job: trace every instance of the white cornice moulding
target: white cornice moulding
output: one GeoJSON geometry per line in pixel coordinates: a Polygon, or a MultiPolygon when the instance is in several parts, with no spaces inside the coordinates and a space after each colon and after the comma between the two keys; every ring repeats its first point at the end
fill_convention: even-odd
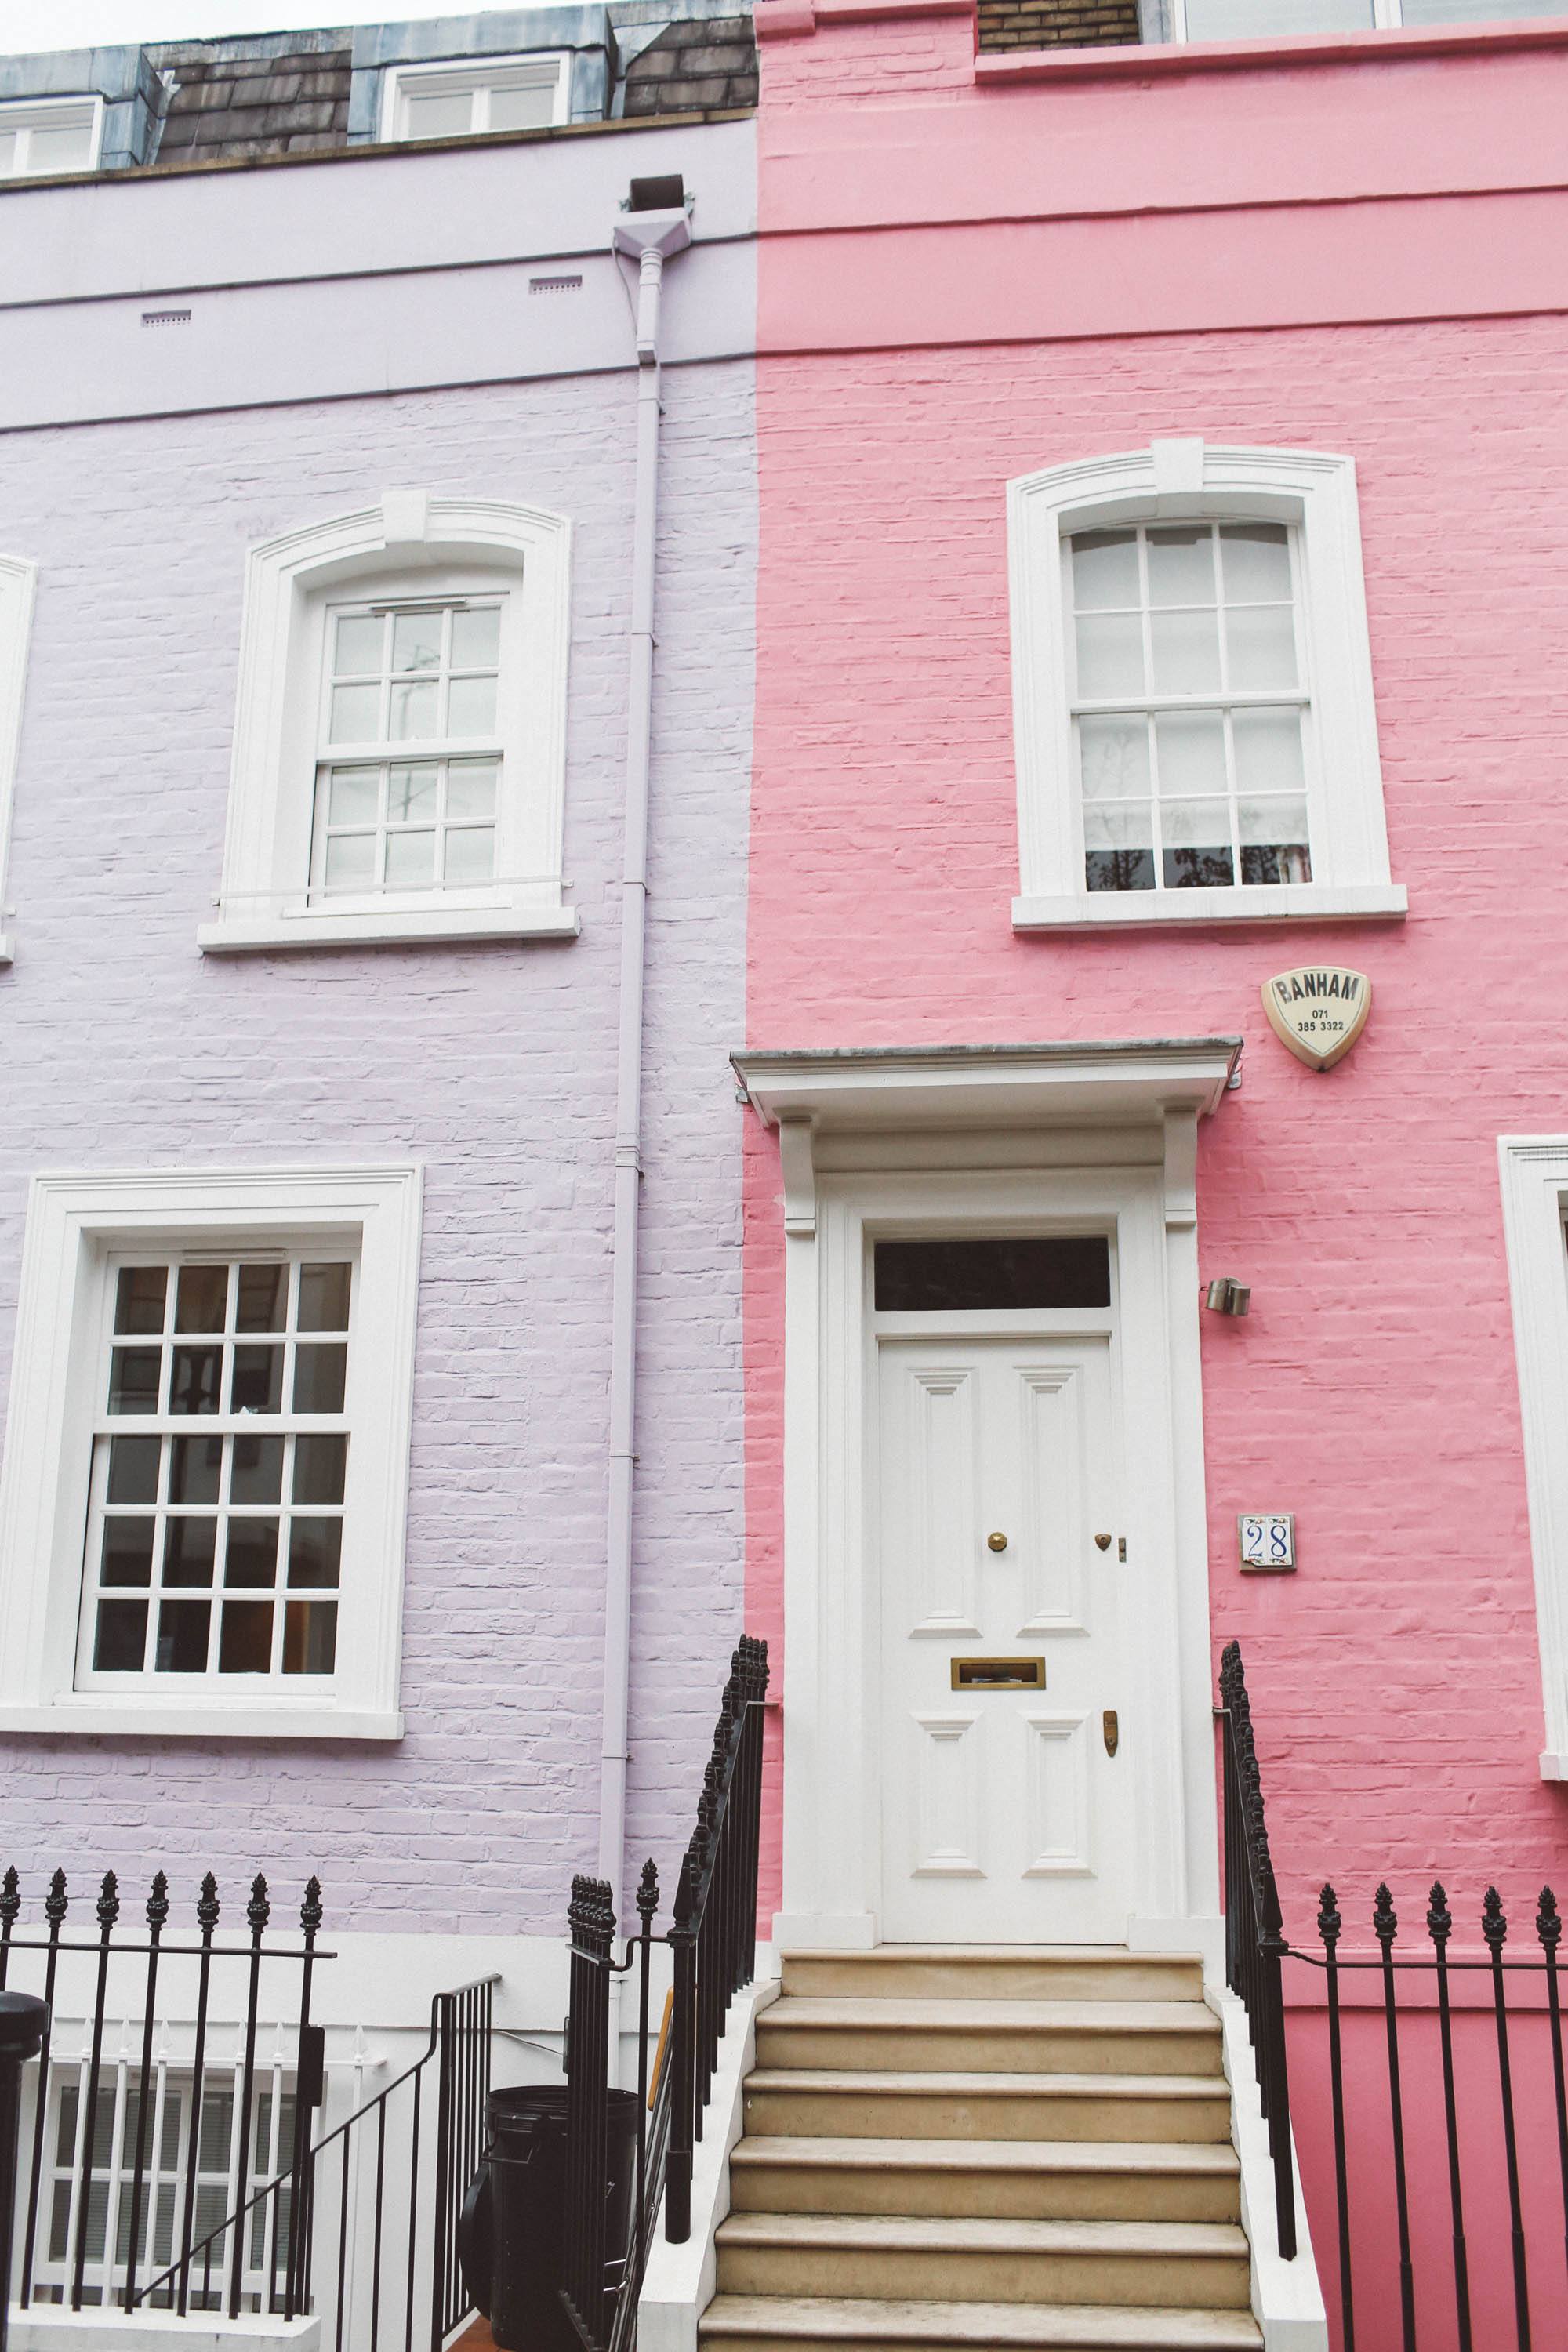
{"type": "Polygon", "coordinates": [[[1242,1048],[1238,1038],[1207,1037],[1133,1041],[1068,1041],[1003,1046],[912,1047],[736,1053],[731,1061],[749,1100],[768,1125],[811,1130],[876,1128],[990,1128],[1074,1124],[1088,1126],[1158,1122],[1168,1111],[1186,1109],[1206,1116],[1217,1109],[1242,1048]]]}

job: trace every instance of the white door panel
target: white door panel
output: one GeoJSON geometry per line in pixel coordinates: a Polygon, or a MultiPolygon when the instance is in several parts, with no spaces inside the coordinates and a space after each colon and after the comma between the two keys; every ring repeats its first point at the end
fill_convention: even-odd
{"type": "Polygon", "coordinates": [[[1121,1672],[1121,1621],[1108,1339],[881,1339],[879,1345],[880,1693],[884,1879],[882,1932],[887,1940],[1032,1941],[1121,1940],[1131,1907],[1131,1800],[1121,1672]],[[1044,1686],[953,1687],[957,1660],[1044,1660],[1044,1686]],[[1121,1715],[1123,1736],[1116,1757],[1106,1752],[1105,1711],[1121,1715]]]}

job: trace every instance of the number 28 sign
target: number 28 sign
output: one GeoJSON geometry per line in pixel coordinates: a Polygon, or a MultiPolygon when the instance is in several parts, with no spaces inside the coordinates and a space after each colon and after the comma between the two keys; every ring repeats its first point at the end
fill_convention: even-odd
{"type": "Polygon", "coordinates": [[[1256,1572],[1285,1572],[1295,1569],[1293,1515],[1274,1513],[1245,1513],[1238,1516],[1239,1553],[1242,1570],[1256,1572]]]}

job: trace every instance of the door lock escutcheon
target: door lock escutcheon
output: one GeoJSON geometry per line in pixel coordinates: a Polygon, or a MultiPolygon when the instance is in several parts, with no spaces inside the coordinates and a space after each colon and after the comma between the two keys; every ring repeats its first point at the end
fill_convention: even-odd
{"type": "Polygon", "coordinates": [[[1113,1758],[1117,1753],[1119,1746],[1119,1719],[1117,1710],[1108,1709],[1103,1712],[1102,1722],[1104,1744],[1107,1755],[1113,1758]]]}
{"type": "Polygon", "coordinates": [[[1098,1549],[1103,1552],[1109,1549],[1112,1540],[1110,1532],[1096,1533],[1094,1541],[1098,1549]]]}

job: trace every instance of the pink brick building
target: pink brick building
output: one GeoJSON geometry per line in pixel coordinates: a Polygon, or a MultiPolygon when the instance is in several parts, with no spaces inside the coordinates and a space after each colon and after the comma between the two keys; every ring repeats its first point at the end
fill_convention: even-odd
{"type": "MultiPolygon", "coordinates": [[[[1410,1954],[1436,1876],[1472,1958],[1490,1882],[1530,1954],[1537,1893],[1564,1873],[1563,1454],[1568,1144],[1558,986],[1563,749],[1563,203],[1554,153],[1568,81],[1568,25],[1416,22],[1487,13],[1279,11],[1321,35],[1053,49],[940,0],[763,0],[760,197],[758,698],[749,924],[747,1290],[749,1613],[784,1645],[781,1933],[810,1941],[1017,1935],[1022,1916],[1152,1947],[1219,1935],[1212,1702],[1218,1646],[1244,1645],[1288,1938],[1314,1951],[1320,1885],[1339,1888],[1346,1952],[1373,1953],[1373,1896],[1387,1879],[1410,1954]],[[1264,1017],[1264,983],[1302,965],[1362,973],[1375,1001],[1360,1042],[1326,1073],[1293,1058],[1264,1017]],[[1016,1738],[948,1665],[976,1649],[1045,1655],[1016,1738]],[[1112,1276],[1073,1255],[963,1260],[922,1240],[1106,1235],[1112,1276]],[[1295,1572],[1246,1571],[1237,1515],[1293,1515],[1295,1572]],[[1227,1276],[1252,1288],[1247,1318],[1201,1311],[1200,1286],[1227,1276]],[[1016,1453],[1053,1467],[1032,1494],[1016,1453]]],[[[1401,2341],[1383,2016],[1346,2021],[1359,2341],[1401,2341]]],[[[1466,1978],[1458,2040],[1477,2342],[1514,2340],[1489,1978],[1466,1978]]],[[[1420,2346],[1454,2342],[1448,2189],[1429,1979],[1405,2035],[1420,2346]]],[[[1336,2329],[1335,2210],[1321,1970],[1285,1968],[1306,2201],[1336,2329]]],[[[1568,2326],[1550,2057],[1529,2035],[1524,2205],[1538,2327],[1568,2326]]]]}

